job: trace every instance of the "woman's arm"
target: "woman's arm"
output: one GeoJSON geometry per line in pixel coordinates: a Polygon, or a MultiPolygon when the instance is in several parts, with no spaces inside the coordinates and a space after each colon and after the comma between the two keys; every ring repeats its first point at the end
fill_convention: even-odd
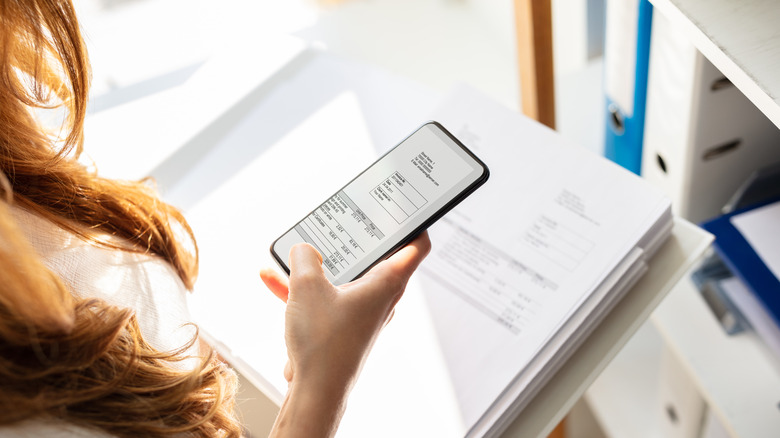
{"type": "Polygon", "coordinates": [[[345,408],[348,395],[359,374],[363,364],[380,331],[391,317],[395,305],[401,297],[409,278],[430,250],[430,242],[426,233],[422,233],[415,241],[375,267],[358,280],[339,287],[333,286],[325,276],[320,255],[309,244],[300,244],[293,247],[290,254],[291,275],[289,281],[272,270],[261,271],[261,278],[273,293],[287,302],[285,329],[285,337],[289,360],[285,369],[285,377],[289,383],[289,388],[271,436],[296,437],[326,437],[334,435],[345,408]]]}

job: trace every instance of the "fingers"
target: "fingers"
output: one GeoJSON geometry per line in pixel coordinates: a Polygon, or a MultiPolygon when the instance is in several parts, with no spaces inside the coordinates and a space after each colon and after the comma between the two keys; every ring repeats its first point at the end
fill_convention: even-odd
{"type": "Polygon", "coordinates": [[[273,294],[286,303],[289,295],[289,280],[274,270],[269,268],[263,268],[260,272],[261,279],[266,286],[273,294]]]}
{"type": "Polygon", "coordinates": [[[423,231],[418,237],[409,244],[387,259],[388,264],[391,265],[396,274],[404,278],[410,277],[431,250],[431,243],[427,231],[423,231]]]}
{"type": "MultiPolygon", "coordinates": [[[[373,268],[364,276],[355,282],[362,285],[366,284],[375,286],[382,285],[379,288],[380,294],[392,299],[391,305],[395,305],[402,295],[411,276],[430,251],[431,245],[427,231],[423,231],[418,237],[406,246],[373,268]]],[[[366,289],[378,292],[373,286],[366,289]]]]}

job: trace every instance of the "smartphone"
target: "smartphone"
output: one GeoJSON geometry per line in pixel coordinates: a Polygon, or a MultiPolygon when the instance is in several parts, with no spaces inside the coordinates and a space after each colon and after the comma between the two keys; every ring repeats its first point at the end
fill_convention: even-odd
{"type": "Polygon", "coordinates": [[[371,165],[271,244],[271,253],[276,262],[289,274],[288,257],[291,247],[299,242],[307,242],[316,248],[322,256],[325,274],[333,284],[340,285],[356,279],[375,265],[403,247],[487,181],[489,173],[488,167],[439,123],[432,121],[424,124],[371,165]]]}

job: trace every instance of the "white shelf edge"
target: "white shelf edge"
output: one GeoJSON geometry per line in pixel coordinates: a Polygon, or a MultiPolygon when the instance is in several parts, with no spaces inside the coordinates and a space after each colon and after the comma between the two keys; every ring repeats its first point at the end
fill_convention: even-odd
{"type": "MultiPolygon", "coordinates": [[[[690,3],[696,3],[689,0],[650,0],[654,7],[671,21],[681,26],[688,34],[693,44],[764,114],[780,129],[780,95],[774,97],[774,92],[769,88],[780,89],[780,82],[773,87],[766,83],[777,82],[777,74],[766,75],[754,72],[746,63],[745,56],[735,55],[728,50],[719,35],[714,36],[706,34],[703,27],[712,23],[703,23],[699,17],[689,17],[689,11],[683,11],[677,4],[690,3]]],[[[780,62],[780,50],[776,49],[767,54],[780,62]]],[[[740,2],[742,7],[749,8],[758,2],[740,2]]]]}

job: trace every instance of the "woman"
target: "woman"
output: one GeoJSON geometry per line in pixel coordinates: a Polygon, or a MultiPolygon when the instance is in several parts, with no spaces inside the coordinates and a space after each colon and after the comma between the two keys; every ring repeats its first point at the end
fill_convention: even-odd
{"type": "MultiPolygon", "coordinates": [[[[0,247],[0,436],[238,436],[242,431],[233,414],[235,374],[209,351],[199,352],[195,332],[188,322],[184,293],[193,286],[197,273],[197,246],[187,222],[176,209],[162,202],[145,182],[112,181],[99,177],[76,162],[81,148],[89,78],[88,60],[72,6],[69,0],[0,0],[0,247]],[[45,132],[35,117],[36,111],[64,107],[66,119],[56,137],[45,132]]],[[[270,290],[287,303],[285,336],[289,360],[284,372],[290,386],[272,434],[276,436],[329,436],[335,433],[350,390],[379,331],[389,319],[410,275],[429,251],[428,235],[424,235],[353,283],[336,288],[323,275],[319,253],[304,243],[290,251],[290,281],[271,270],[262,270],[261,277],[270,290]]]]}

